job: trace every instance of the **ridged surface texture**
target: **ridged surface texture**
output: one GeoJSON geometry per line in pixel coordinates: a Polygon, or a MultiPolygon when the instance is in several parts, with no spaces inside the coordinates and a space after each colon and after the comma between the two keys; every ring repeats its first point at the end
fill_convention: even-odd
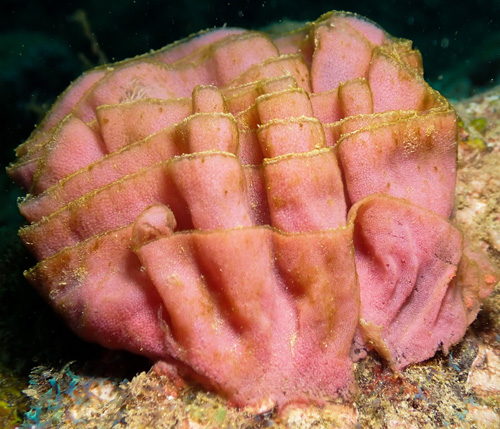
{"type": "Polygon", "coordinates": [[[456,183],[457,116],[449,102],[424,82],[421,57],[408,40],[393,38],[372,22],[353,14],[332,12],[292,33],[274,36],[259,32],[225,28],[201,33],[152,53],[87,72],[66,90],[28,140],[17,149],[18,160],[8,168],[10,176],[29,191],[19,208],[30,224],[21,229],[20,237],[40,262],[25,274],[78,335],[112,349],[125,349],[148,357],[175,379],[193,379],[226,397],[235,405],[261,411],[291,403],[321,403],[339,397],[348,398],[356,388],[351,363],[374,348],[395,370],[426,359],[458,342],[498,279],[486,256],[470,244],[451,221],[456,183]]]}

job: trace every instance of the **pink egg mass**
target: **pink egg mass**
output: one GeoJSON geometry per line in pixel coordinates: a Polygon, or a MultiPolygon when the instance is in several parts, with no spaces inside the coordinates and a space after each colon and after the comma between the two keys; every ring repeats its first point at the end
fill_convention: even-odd
{"type": "Polygon", "coordinates": [[[193,380],[227,398],[232,405],[261,411],[290,404],[322,404],[332,399],[349,399],[356,389],[352,363],[374,349],[395,371],[432,357],[438,350],[447,351],[460,340],[499,278],[485,255],[471,246],[452,221],[456,179],[457,115],[447,100],[424,81],[421,56],[408,40],[394,38],[372,22],[354,14],[333,11],[291,33],[276,36],[254,31],[225,28],[202,32],[154,52],[86,72],[65,91],[27,141],[17,148],[18,160],[7,169],[11,177],[30,192],[18,206],[29,223],[20,230],[21,239],[40,262],[25,275],[78,335],[111,349],[124,349],[147,357],[174,379],[193,380]]]}

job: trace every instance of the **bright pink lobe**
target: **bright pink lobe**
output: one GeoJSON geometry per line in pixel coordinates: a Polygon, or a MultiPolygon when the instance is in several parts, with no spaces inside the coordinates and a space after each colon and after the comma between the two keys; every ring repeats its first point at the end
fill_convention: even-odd
{"type": "Polygon", "coordinates": [[[455,277],[462,252],[462,237],[459,231],[446,220],[432,212],[410,204],[404,200],[374,195],[362,200],[352,208],[349,214],[349,220],[354,223],[354,241],[357,273],[360,281],[361,303],[361,325],[369,343],[396,368],[400,369],[412,362],[421,361],[433,356],[440,347],[446,351],[462,337],[467,326],[467,319],[460,289],[451,281],[455,277]]]}
{"type": "Polygon", "coordinates": [[[338,150],[339,159],[344,172],[346,185],[350,201],[354,203],[373,193],[383,193],[406,199],[411,202],[434,211],[445,217],[449,217],[453,206],[456,175],[456,151],[455,147],[456,131],[456,117],[454,112],[444,112],[404,119],[355,132],[340,140],[338,150]]]}

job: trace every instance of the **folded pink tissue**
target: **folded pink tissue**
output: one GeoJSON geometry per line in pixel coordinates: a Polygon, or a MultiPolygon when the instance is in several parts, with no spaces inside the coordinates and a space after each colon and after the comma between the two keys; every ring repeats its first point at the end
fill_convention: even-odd
{"type": "Polygon", "coordinates": [[[29,224],[20,230],[21,239],[40,262],[25,275],[78,335],[111,349],[123,349],[149,357],[160,370],[179,380],[193,380],[227,398],[232,405],[262,411],[291,404],[323,404],[331,399],[350,398],[356,389],[352,363],[375,349],[395,371],[432,357],[439,348],[445,352],[460,340],[499,278],[486,255],[470,247],[452,220],[456,179],[457,115],[446,99],[424,82],[421,57],[408,40],[394,38],[372,22],[355,14],[333,11],[291,33],[277,35],[227,28],[202,32],[152,53],[88,71],[65,91],[27,141],[17,148],[18,160],[7,169],[11,177],[29,192],[19,206],[29,224]]]}

